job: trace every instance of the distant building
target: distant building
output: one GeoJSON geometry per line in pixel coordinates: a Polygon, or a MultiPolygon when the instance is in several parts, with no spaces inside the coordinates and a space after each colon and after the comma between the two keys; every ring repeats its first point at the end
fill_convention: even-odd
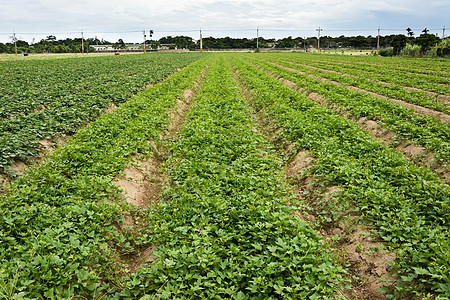
{"type": "MultiPolygon", "coordinates": [[[[92,45],[90,46],[94,48],[94,52],[105,52],[126,51],[130,51],[134,52],[143,51],[144,47],[143,43],[125,43],[125,48],[119,49],[115,47],[113,46],[115,45],[92,45]]],[[[158,46],[157,50],[168,50],[177,49],[177,48],[176,44],[158,44],[158,46]]],[[[151,46],[147,44],[147,50],[149,50],[151,46]]]]}

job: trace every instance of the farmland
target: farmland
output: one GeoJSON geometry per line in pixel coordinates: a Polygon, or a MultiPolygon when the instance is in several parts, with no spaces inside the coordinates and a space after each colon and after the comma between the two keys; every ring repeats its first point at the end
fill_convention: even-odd
{"type": "Polygon", "coordinates": [[[10,165],[14,162],[20,160],[24,162],[38,155],[41,150],[58,136],[69,135],[75,133],[79,127],[97,118],[102,111],[116,107],[124,102],[132,95],[159,81],[194,60],[199,57],[182,55],[176,56],[156,55],[147,59],[137,56],[123,57],[91,57],[84,59],[77,58],[39,59],[0,64],[0,80],[2,84],[0,88],[1,101],[0,106],[1,131],[0,144],[0,169],[13,175],[10,165]]]}
{"type": "Polygon", "coordinates": [[[448,165],[450,157],[449,61],[280,53],[191,54],[187,53],[46,59],[0,63],[2,86],[0,108],[2,119],[0,154],[3,184],[0,196],[0,295],[5,298],[95,299],[359,299],[428,297],[435,300],[450,297],[450,194],[448,165]],[[26,163],[30,167],[16,171],[17,162],[26,163]]]}

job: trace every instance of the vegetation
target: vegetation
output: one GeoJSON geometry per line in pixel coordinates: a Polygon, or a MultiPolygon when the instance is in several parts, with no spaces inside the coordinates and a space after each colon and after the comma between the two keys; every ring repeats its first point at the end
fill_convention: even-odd
{"type": "Polygon", "coordinates": [[[211,67],[194,106],[188,117],[188,122],[171,148],[171,178],[174,185],[166,191],[171,200],[161,206],[155,217],[159,225],[150,231],[160,236],[159,261],[151,268],[144,267],[132,277],[137,283],[127,287],[132,291],[121,294],[128,297],[140,295],[138,291],[145,291],[161,298],[246,299],[262,298],[266,299],[331,298],[343,282],[340,266],[334,264],[321,238],[305,222],[289,217],[290,210],[283,204],[289,195],[283,182],[282,163],[266,140],[252,131],[254,124],[250,117],[250,111],[224,57],[220,57],[211,67]]]}
{"type": "MultiPolygon", "coordinates": [[[[392,103],[387,99],[375,97],[363,92],[349,90],[347,88],[330,83],[323,82],[318,78],[312,78],[305,74],[300,74],[272,65],[262,60],[255,63],[280,76],[292,81],[305,89],[309,92],[315,92],[324,96],[339,105],[350,111],[358,117],[366,117],[374,120],[378,120],[389,129],[393,130],[401,137],[412,140],[436,153],[436,156],[446,162],[450,161],[449,127],[448,124],[440,122],[432,117],[416,115],[412,110],[400,105],[392,103]]],[[[277,55],[267,55],[268,60],[273,60],[273,56],[277,62],[282,65],[312,73],[317,74],[314,70],[307,69],[300,66],[281,61],[277,59],[277,55]]],[[[347,80],[342,75],[340,81],[347,80]]],[[[330,73],[322,72],[320,74],[327,74],[331,77],[330,73]]]]}
{"type": "MultiPolygon", "coordinates": [[[[426,32],[415,38],[413,33],[409,27],[407,33],[408,37],[402,34],[394,35],[378,36],[353,36],[347,37],[342,35],[338,37],[325,36],[321,36],[321,41],[322,49],[338,49],[342,48],[359,49],[376,49],[378,44],[383,49],[379,53],[385,56],[399,55],[407,43],[420,45],[422,56],[432,46],[439,42],[440,38],[426,32]],[[383,48],[392,48],[392,51],[383,48]]],[[[25,41],[17,40],[18,53],[81,53],[81,38],[58,40],[53,34],[44,39],[31,45],[25,41]]],[[[294,37],[290,36],[281,39],[258,37],[259,48],[293,48],[304,49],[317,48],[317,37],[294,37]]],[[[256,49],[257,45],[257,38],[234,38],[226,36],[221,38],[209,37],[203,37],[203,49],[256,49]]],[[[169,45],[171,48],[196,50],[200,48],[200,42],[188,36],[167,36],[153,41],[148,40],[145,42],[155,50],[158,45],[169,45]]],[[[112,45],[117,49],[125,49],[126,45],[125,40],[121,39],[114,43],[96,38],[89,38],[84,40],[85,46],[85,52],[94,52],[92,45],[112,45]]],[[[14,42],[4,44],[0,42],[0,53],[15,53],[14,42]]]]}
{"type": "MultiPolygon", "coordinates": [[[[283,135],[288,137],[299,149],[306,149],[314,153],[316,166],[312,172],[323,179],[322,183],[341,187],[346,191],[342,194],[346,202],[354,203],[363,211],[364,215],[373,221],[381,238],[389,243],[396,250],[397,256],[394,265],[401,276],[395,291],[401,293],[413,291],[417,292],[427,287],[441,294],[450,295],[448,282],[450,267],[448,263],[450,206],[449,200],[450,190],[448,185],[444,184],[429,170],[415,166],[400,154],[375,140],[354,122],[343,118],[313,102],[304,95],[286,87],[263,71],[242,61],[249,58],[242,56],[238,66],[238,70],[247,86],[254,91],[256,109],[267,111],[279,128],[284,128],[283,135]]],[[[322,93],[328,99],[339,98],[338,94],[325,84],[315,83],[324,86],[332,93],[322,93]]],[[[266,70],[269,64],[258,64],[266,70]]],[[[301,86],[305,86],[304,82],[294,80],[301,86]]]]}
{"type": "Polygon", "coordinates": [[[75,295],[91,298],[103,293],[114,293],[120,283],[120,278],[115,278],[123,268],[115,258],[119,252],[124,253],[133,252],[133,248],[148,242],[144,240],[133,241],[135,237],[118,230],[123,221],[123,211],[130,210],[118,201],[120,193],[112,180],[121,172],[129,157],[138,153],[151,154],[153,148],[148,139],[156,140],[169,123],[168,115],[185,89],[191,86],[202,70],[204,63],[195,63],[159,84],[155,85],[122,105],[113,113],[104,115],[78,132],[65,146],[52,153],[50,157],[23,177],[18,178],[8,187],[9,193],[0,195],[0,210],[2,217],[0,221],[0,288],[13,285],[11,296],[33,299],[47,299],[66,298],[75,295]]]}
{"type": "MultiPolygon", "coordinates": [[[[385,247],[396,254],[391,270],[397,277],[384,288],[388,298],[432,298],[442,300],[450,297],[450,243],[450,187],[432,170],[416,164],[394,148],[376,140],[352,118],[366,117],[394,131],[398,137],[424,145],[444,166],[450,159],[450,132],[448,124],[431,117],[418,115],[399,104],[322,80],[327,77],[337,82],[356,85],[395,97],[403,95],[402,84],[428,90],[440,82],[443,94],[448,94],[448,61],[440,59],[414,60],[408,58],[352,57],[293,53],[175,54],[137,55],[41,59],[0,63],[7,85],[1,86],[3,123],[12,125],[1,131],[4,136],[17,134],[15,140],[0,147],[5,155],[17,142],[66,132],[53,130],[53,123],[70,130],[71,138],[22,175],[12,176],[0,188],[0,297],[8,299],[68,299],[73,298],[144,299],[340,299],[352,282],[352,267],[344,254],[333,248],[341,237],[335,234],[327,240],[319,234],[323,226],[354,218],[369,228],[385,247]],[[140,208],[129,204],[115,182],[125,170],[147,159],[157,160],[160,175],[148,174],[145,184],[154,186],[158,176],[164,177],[159,201],[140,208]],[[289,185],[284,169],[299,153],[308,151],[312,164],[294,172],[315,188],[334,187],[339,191],[334,198],[318,199],[318,191],[300,192],[289,185]],[[149,249],[153,251],[154,259],[146,259],[131,271],[129,260],[149,249]],[[345,116],[308,97],[311,91],[346,112],[345,116]],[[108,114],[98,114],[113,102],[119,107],[108,114]],[[292,81],[301,91],[281,83],[280,77],[292,81]],[[336,72],[359,72],[359,80],[336,72]],[[313,206],[320,223],[307,217],[313,206]],[[47,111],[55,112],[36,119],[26,118],[47,111]],[[372,78],[385,82],[385,90],[373,83],[372,78]],[[175,115],[180,117],[173,130],[175,115]],[[272,128],[261,127],[260,120],[272,128]],[[29,134],[19,136],[21,128],[29,134]]],[[[415,93],[403,99],[447,112],[444,108],[415,93]]]]}
{"type": "Polygon", "coordinates": [[[20,160],[25,161],[37,155],[42,147],[39,141],[75,133],[79,127],[97,118],[101,112],[113,105],[119,106],[132,95],[161,80],[178,69],[190,63],[194,60],[200,58],[200,54],[191,55],[183,54],[169,55],[157,54],[152,56],[112,57],[67,58],[55,60],[43,60],[21,61],[14,63],[0,63],[0,78],[4,83],[0,89],[0,171],[14,176],[9,166],[15,161],[20,160]]]}

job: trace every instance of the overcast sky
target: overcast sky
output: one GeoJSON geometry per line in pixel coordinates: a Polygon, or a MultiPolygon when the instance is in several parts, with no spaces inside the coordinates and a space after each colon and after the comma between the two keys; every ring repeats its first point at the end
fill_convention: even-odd
{"type": "Polygon", "coordinates": [[[446,36],[450,35],[450,0],[372,0],[283,0],[241,0],[237,1],[215,0],[169,0],[164,1],[138,0],[127,1],[121,0],[1,0],[0,5],[0,42],[8,42],[13,32],[17,33],[17,38],[31,42],[33,38],[37,41],[51,34],[60,39],[68,37],[72,38],[80,36],[83,29],[85,38],[96,37],[114,42],[121,38],[126,42],[139,42],[143,40],[142,30],[154,29],[154,39],[170,35],[188,35],[198,40],[200,27],[204,36],[224,37],[224,36],[252,38],[256,36],[256,28],[259,27],[259,36],[270,38],[317,36],[316,30],[319,26],[324,29],[320,34],[333,36],[370,35],[375,36],[380,26],[382,35],[397,33],[406,33],[406,28],[410,26],[418,37],[423,28],[431,29],[430,33],[437,33],[442,37],[442,28],[446,26],[446,36]]]}

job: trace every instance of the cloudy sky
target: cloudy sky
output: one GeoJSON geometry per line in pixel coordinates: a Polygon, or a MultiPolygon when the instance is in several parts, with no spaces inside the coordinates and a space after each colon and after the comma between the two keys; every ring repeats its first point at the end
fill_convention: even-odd
{"type": "Polygon", "coordinates": [[[442,28],[446,27],[446,36],[450,35],[450,0],[347,0],[240,0],[236,1],[220,0],[197,0],[193,1],[181,0],[160,1],[144,0],[22,0],[9,1],[4,0],[0,1],[0,42],[8,42],[14,31],[18,38],[32,43],[33,38],[37,41],[51,34],[60,39],[68,37],[80,37],[82,29],[85,38],[96,37],[114,42],[121,38],[126,42],[142,42],[142,30],[154,29],[154,39],[170,35],[187,35],[197,39],[201,28],[204,36],[224,37],[224,36],[252,38],[256,36],[256,28],[259,28],[259,35],[268,38],[280,38],[290,36],[315,36],[317,27],[323,28],[322,35],[338,36],[343,35],[377,35],[377,27],[381,27],[381,35],[397,33],[406,33],[405,28],[410,27],[418,36],[423,28],[431,29],[430,33],[438,33],[442,37],[442,28]]]}

